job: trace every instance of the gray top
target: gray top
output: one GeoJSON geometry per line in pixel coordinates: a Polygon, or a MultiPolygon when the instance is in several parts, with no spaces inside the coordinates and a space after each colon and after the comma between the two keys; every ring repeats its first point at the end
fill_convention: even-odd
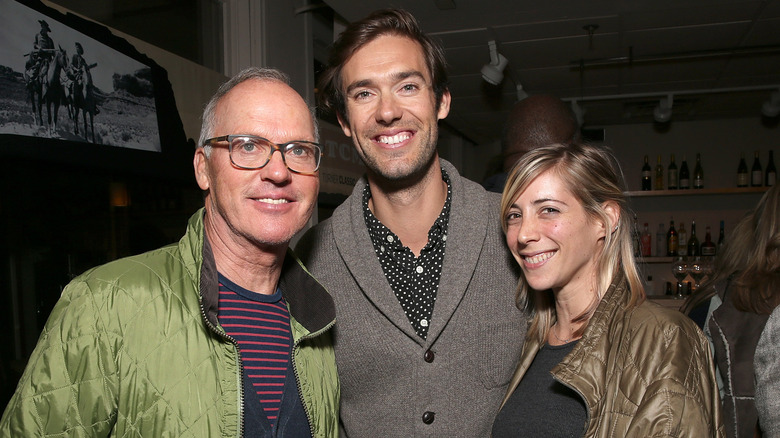
{"type": "Polygon", "coordinates": [[[345,434],[355,437],[487,437],[519,357],[526,329],[527,317],[513,305],[519,270],[507,248],[499,219],[499,195],[486,192],[481,186],[460,176],[454,167],[442,159],[441,164],[451,178],[452,204],[445,257],[432,319],[426,339],[418,337],[382,271],[364,221],[362,207],[362,192],[366,182],[364,178],[358,181],[351,196],[336,210],[331,218],[317,225],[302,238],[296,249],[307,267],[332,295],[336,304],[337,321],[334,333],[337,362],[341,386],[341,419],[345,434]]]}
{"type": "Polygon", "coordinates": [[[776,307],[767,321],[756,348],[754,359],[755,382],[756,386],[755,402],[758,413],[759,422],[764,438],[780,437],[780,307],[776,307]]]}

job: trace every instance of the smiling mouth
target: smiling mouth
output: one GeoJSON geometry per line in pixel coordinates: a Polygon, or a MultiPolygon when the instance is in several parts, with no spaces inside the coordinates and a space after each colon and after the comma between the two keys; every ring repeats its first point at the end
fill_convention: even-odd
{"type": "Polygon", "coordinates": [[[540,253],[534,255],[528,256],[521,256],[526,263],[535,265],[543,262],[547,260],[552,257],[555,253],[555,251],[550,251],[546,252],[540,253]]]}
{"type": "Polygon", "coordinates": [[[411,138],[412,136],[409,132],[404,132],[389,136],[381,135],[376,138],[377,142],[393,146],[401,143],[411,138]]]}
{"type": "Polygon", "coordinates": [[[257,198],[256,201],[269,204],[284,204],[290,202],[286,199],[282,199],[262,198],[257,198]]]}

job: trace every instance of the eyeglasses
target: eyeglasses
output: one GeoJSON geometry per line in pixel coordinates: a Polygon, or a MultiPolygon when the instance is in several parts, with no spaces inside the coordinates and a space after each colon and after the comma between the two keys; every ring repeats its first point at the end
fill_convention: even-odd
{"type": "Polygon", "coordinates": [[[222,146],[218,143],[224,142],[228,144],[231,163],[239,168],[252,170],[264,167],[270,160],[275,151],[279,151],[285,164],[290,171],[300,174],[309,175],[316,173],[320,164],[321,154],[321,148],[317,143],[306,141],[293,141],[283,144],[276,144],[264,138],[252,135],[227,135],[209,139],[204,142],[204,146],[222,146]]]}

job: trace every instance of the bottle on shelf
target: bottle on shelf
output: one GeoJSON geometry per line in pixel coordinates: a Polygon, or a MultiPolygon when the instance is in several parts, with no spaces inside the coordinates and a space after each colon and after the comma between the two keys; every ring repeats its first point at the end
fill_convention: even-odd
{"type": "Polygon", "coordinates": [[[652,254],[651,248],[652,244],[652,237],[650,232],[648,223],[644,223],[644,228],[641,237],[640,241],[641,245],[641,257],[650,257],[652,254]]]}
{"type": "Polygon", "coordinates": [[[773,156],[773,150],[770,150],[769,153],[768,162],[765,173],[765,181],[764,186],[771,187],[775,185],[777,177],[777,171],[774,163],[773,156]]]}
{"type": "Polygon", "coordinates": [[[688,236],[683,222],[680,222],[679,228],[677,232],[677,243],[678,241],[677,250],[677,254],[675,255],[682,256],[688,256],[687,250],[687,246],[688,236]]]}
{"type": "Polygon", "coordinates": [[[646,277],[645,290],[646,295],[656,295],[655,287],[652,274],[646,277]]]}
{"type": "Polygon", "coordinates": [[[641,257],[641,251],[640,232],[639,230],[637,216],[634,214],[633,235],[632,244],[633,248],[633,252],[635,257],[641,257]]]}
{"type": "Polygon", "coordinates": [[[656,250],[655,254],[659,257],[664,256],[667,252],[667,244],[666,233],[667,231],[664,225],[664,223],[660,223],[656,233],[656,250]]]}
{"type": "Polygon", "coordinates": [[[696,257],[700,255],[700,251],[699,242],[696,235],[696,226],[695,221],[691,221],[691,229],[690,236],[687,242],[687,255],[692,257],[696,257]]]}
{"type": "Polygon", "coordinates": [[[700,153],[696,153],[696,163],[694,171],[693,184],[694,189],[704,189],[703,170],[701,163],[701,158],[700,153]]]}
{"type": "Polygon", "coordinates": [[[675,158],[674,154],[671,154],[671,160],[667,170],[668,170],[668,180],[667,189],[672,190],[677,189],[678,185],[678,170],[675,162],[675,158]]]}
{"type": "Polygon", "coordinates": [[[654,190],[664,190],[664,167],[662,163],[662,156],[659,154],[657,157],[657,163],[655,171],[655,181],[654,190]]]}
{"type": "Polygon", "coordinates": [[[708,225],[706,228],[705,241],[701,244],[700,251],[701,256],[715,256],[717,251],[716,250],[716,246],[714,242],[712,242],[711,231],[710,227],[708,225]]]}
{"type": "Polygon", "coordinates": [[[641,170],[641,190],[648,191],[652,189],[652,185],[651,180],[652,170],[649,164],[649,160],[648,155],[644,155],[644,163],[641,170]]]}
{"type": "Polygon", "coordinates": [[[690,189],[690,174],[686,159],[686,158],[683,154],[683,157],[680,168],[679,173],[679,181],[678,185],[679,189],[690,189]]]}
{"type": "Polygon", "coordinates": [[[749,182],[748,177],[748,172],[747,167],[744,156],[744,153],[741,153],[740,160],[737,171],[737,187],[747,187],[749,182]]]}
{"type": "Polygon", "coordinates": [[[674,222],[673,218],[670,222],[670,226],[666,234],[667,248],[667,256],[678,256],[678,237],[677,232],[674,227],[674,222]]]}
{"type": "Polygon", "coordinates": [[[762,167],[760,163],[759,155],[759,151],[757,149],[754,153],[754,160],[751,171],[751,186],[755,187],[759,187],[763,185],[763,174],[762,167]]]}
{"type": "Polygon", "coordinates": [[[721,220],[720,223],[720,227],[718,240],[717,245],[717,252],[720,253],[722,249],[725,244],[725,224],[723,220],[721,220]]]}

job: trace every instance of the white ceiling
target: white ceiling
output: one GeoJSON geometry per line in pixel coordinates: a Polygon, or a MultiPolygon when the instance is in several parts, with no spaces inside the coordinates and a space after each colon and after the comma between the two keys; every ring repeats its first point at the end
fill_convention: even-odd
{"type": "MultiPolygon", "coordinates": [[[[424,31],[440,40],[446,53],[453,104],[447,123],[477,144],[498,140],[509,108],[517,101],[514,77],[528,94],[552,94],[568,100],[577,99],[584,110],[584,127],[596,128],[604,125],[624,123],[653,123],[652,111],[660,99],[670,93],[675,94],[672,121],[740,117],[761,117],[761,106],[769,97],[772,90],[780,90],[780,1],[706,0],[554,0],[394,0],[392,6],[401,7],[415,15],[424,31]],[[480,68],[491,60],[487,43],[496,40],[500,52],[510,61],[501,87],[490,86],[481,79],[480,68]],[[599,25],[590,38],[584,27],[592,24],[599,25]],[[437,5],[454,5],[454,9],[440,9],[437,5]]],[[[374,10],[391,5],[380,0],[324,0],[330,7],[349,22],[360,19],[374,10]]],[[[763,122],[777,125],[777,118],[763,122]]]]}

